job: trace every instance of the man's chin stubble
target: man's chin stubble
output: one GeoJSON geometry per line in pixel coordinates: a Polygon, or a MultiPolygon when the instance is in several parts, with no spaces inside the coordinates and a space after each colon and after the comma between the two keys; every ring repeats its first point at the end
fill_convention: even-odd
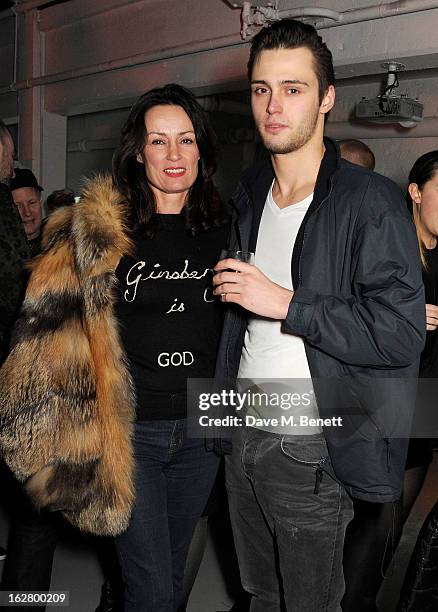
{"type": "Polygon", "coordinates": [[[265,147],[269,153],[278,155],[287,154],[296,151],[301,148],[302,144],[298,144],[298,146],[294,144],[289,143],[281,144],[275,144],[265,143],[265,147]]]}

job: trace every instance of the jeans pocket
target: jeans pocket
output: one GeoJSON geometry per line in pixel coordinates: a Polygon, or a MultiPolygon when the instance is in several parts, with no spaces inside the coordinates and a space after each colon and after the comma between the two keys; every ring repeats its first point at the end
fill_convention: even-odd
{"type": "Polygon", "coordinates": [[[312,440],[306,439],[292,439],[286,435],[281,437],[280,448],[284,455],[285,455],[297,463],[303,465],[307,465],[311,467],[319,467],[326,461],[328,454],[326,443],[324,438],[317,438],[312,440]]]}
{"type": "Polygon", "coordinates": [[[326,443],[324,438],[320,437],[313,439],[297,439],[292,440],[286,435],[281,438],[280,446],[282,453],[294,462],[304,468],[310,468],[315,475],[313,493],[318,495],[323,478],[323,467],[328,457],[328,452],[326,443]]]}

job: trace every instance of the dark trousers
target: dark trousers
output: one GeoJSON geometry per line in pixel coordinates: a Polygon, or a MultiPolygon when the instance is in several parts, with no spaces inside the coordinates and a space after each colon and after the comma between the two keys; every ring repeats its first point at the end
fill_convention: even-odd
{"type": "Polygon", "coordinates": [[[373,503],[355,499],[353,503],[354,509],[354,518],[347,527],[344,549],[344,572],[346,589],[342,605],[343,612],[377,612],[376,599],[387,569],[394,553],[401,534],[403,524],[402,519],[402,501],[382,503],[373,503]]]}
{"type": "MultiPolygon", "coordinates": [[[[53,558],[58,539],[58,532],[57,517],[48,512],[38,512],[34,509],[19,483],[12,476],[6,466],[2,465],[0,469],[2,480],[2,488],[6,493],[7,506],[10,516],[10,526],[6,557],[3,571],[1,589],[7,591],[45,591],[50,589],[53,558]]],[[[41,612],[45,610],[45,606],[27,606],[29,612],[41,612]]],[[[1,607],[2,610],[14,610],[17,608],[1,607]]]]}
{"type": "MultiPolygon", "coordinates": [[[[61,534],[65,528],[62,518],[57,512],[53,513],[44,510],[40,512],[36,511],[24,491],[22,486],[12,475],[3,463],[0,467],[0,480],[5,497],[5,504],[8,510],[10,525],[6,557],[2,576],[1,589],[7,591],[46,591],[50,590],[53,561],[55,550],[61,534]]],[[[114,590],[118,592],[122,590],[120,572],[112,538],[96,538],[94,541],[105,579],[110,581],[114,590]]],[[[47,609],[45,605],[38,606],[26,606],[26,612],[43,612],[47,609]]],[[[0,606],[1,612],[17,611],[17,607],[0,606]]]]}
{"type": "Polygon", "coordinates": [[[174,612],[178,607],[181,599],[185,564],[189,545],[197,522],[203,511],[216,475],[219,459],[213,452],[205,451],[205,441],[188,437],[186,433],[186,420],[144,421],[136,423],[134,437],[136,499],[129,527],[126,532],[116,538],[116,545],[125,584],[125,612],[174,612]]]}
{"type": "Polygon", "coordinates": [[[352,516],[352,502],[342,486],[319,468],[327,457],[327,448],[323,436],[283,436],[243,426],[233,438],[233,454],[226,459],[226,474],[231,518],[243,587],[252,595],[250,612],[339,612],[344,589],[342,554],[345,529],[352,516]]]}

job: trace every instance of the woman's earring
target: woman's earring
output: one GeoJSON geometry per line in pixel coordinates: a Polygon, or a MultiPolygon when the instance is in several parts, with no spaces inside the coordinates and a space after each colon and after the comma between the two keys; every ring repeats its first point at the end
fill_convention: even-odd
{"type": "Polygon", "coordinates": [[[143,160],[141,155],[139,152],[136,157],[136,161],[141,164],[143,164],[143,160]]]}

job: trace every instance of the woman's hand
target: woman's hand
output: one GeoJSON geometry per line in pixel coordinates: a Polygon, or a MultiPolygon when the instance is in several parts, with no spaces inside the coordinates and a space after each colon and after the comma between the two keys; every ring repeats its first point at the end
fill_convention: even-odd
{"type": "Polygon", "coordinates": [[[293,296],[293,292],[273,282],[260,271],[256,266],[230,258],[218,262],[214,269],[216,273],[213,278],[214,294],[221,296],[221,301],[235,303],[255,314],[269,318],[282,320],[286,318],[290,303],[293,296]]]}
{"type": "Polygon", "coordinates": [[[438,306],[433,304],[426,304],[426,323],[427,323],[426,327],[427,331],[435,331],[438,326],[438,306]]]}

